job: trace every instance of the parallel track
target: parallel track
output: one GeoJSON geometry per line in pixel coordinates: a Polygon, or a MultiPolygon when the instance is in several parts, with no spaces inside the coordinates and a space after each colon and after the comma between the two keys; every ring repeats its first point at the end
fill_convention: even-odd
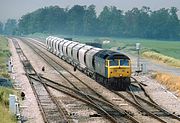
{"type": "Polygon", "coordinates": [[[49,90],[46,86],[46,84],[42,83],[41,77],[39,76],[32,66],[27,58],[23,52],[16,39],[12,39],[13,43],[15,47],[19,57],[24,67],[24,69],[29,80],[32,88],[37,100],[42,116],[45,123],[50,123],[54,122],[63,123],[69,122],[68,119],[66,111],[65,113],[64,111],[57,102],[57,101],[53,95],[51,94],[49,90]],[[35,80],[30,77],[31,75],[36,76],[37,80],[35,80]]]}
{"type": "MultiPolygon", "coordinates": [[[[68,70],[65,69],[65,68],[55,61],[50,57],[46,54],[44,53],[34,45],[31,43],[27,41],[24,41],[24,43],[25,43],[33,49],[35,53],[36,53],[40,56],[52,67],[68,82],[73,86],[73,88],[80,92],[81,92],[81,97],[84,96],[82,97],[95,105],[96,109],[98,109],[98,111],[102,111],[99,113],[106,118],[111,120],[113,122],[140,122],[137,120],[127,112],[125,110],[121,109],[118,107],[114,105],[110,102],[108,101],[100,95],[94,90],[91,88],[84,82],[80,79],[74,75],[68,70]],[[95,97],[100,101],[97,101],[89,95],[93,95],[93,97],[95,97]],[[65,70],[66,72],[66,73],[64,72],[65,70]]],[[[23,40],[25,39],[20,39],[23,40]]]]}
{"type": "MultiPolygon", "coordinates": [[[[156,119],[161,122],[166,123],[167,123],[172,120],[172,122],[177,121],[177,122],[180,121],[180,118],[176,115],[169,112],[161,107],[157,104],[149,97],[147,93],[143,94],[150,100],[146,100],[136,94],[134,94],[131,87],[130,86],[130,91],[129,91],[125,94],[123,94],[120,92],[111,91],[113,92],[122,98],[123,98],[130,103],[136,106],[136,108],[143,112],[142,114],[145,115],[152,117],[156,119]]],[[[47,48],[41,44],[43,43],[41,43],[35,42],[38,43],[36,44],[45,49],[47,48]]],[[[141,91],[142,91],[146,92],[145,91],[141,85],[140,83],[139,85],[141,89],[141,91]]],[[[78,87],[74,85],[74,86],[77,90],[81,91],[77,88],[75,87],[78,87]]],[[[102,97],[98,94],[97,95],[98,97],[102,97]]],[[[133,78],[136,82],[138,81],[133,78]]],[[[72,72],[67,71],[70,73],[72,72]]],[[[83,81],[82,83],[84,83],[83,81]]]]}
{"type": "Polygon", "coordinates": [[[141,110],[143,115],[151,116],[152,117],[163,123],[176,122],[180,122],[180,117],[179,117],[176,115],[172,113],[171,113],[165,109],[161,107],[151,99],[151,98],[146,92],[142,85],[134,78],[132,78],[139,86],[138,91],[142,92],[141,93],[141,94],[136,93],[134,92],[138,90],[133,90],[133,86],[132,85],[130,86],[128,91],[124,93],[118,92],[113,92],[115,93],[126,100],[130,103],[134,105],[141,110]]]}

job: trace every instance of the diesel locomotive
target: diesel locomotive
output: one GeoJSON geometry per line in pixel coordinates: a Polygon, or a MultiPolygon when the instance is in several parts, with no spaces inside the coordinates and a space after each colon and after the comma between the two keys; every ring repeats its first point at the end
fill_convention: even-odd
{"type": "Polygon", "coordinates": [[[75,41],[71,41],[66,39],[50,36],[46,38],[46,42],[47,50],[48,50],[57,56],[74,66],[74,70],[78,69],[89,76],[95,80],[99,83],[107,87],[108,88],[115,90],[126,90],[130,84],[131,70],[131,62],[129,57],[124,54],[117,52],[109,50],[105,50],[100,48],[98,48],[81,43],[75,41]]]}

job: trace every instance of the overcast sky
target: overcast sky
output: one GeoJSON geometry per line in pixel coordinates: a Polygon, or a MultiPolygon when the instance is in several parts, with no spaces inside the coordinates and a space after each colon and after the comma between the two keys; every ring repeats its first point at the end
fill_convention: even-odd
{"type": "MultiPolygon", "coordinates": [[[[94,4],[96,7],[97,13],[99,13],[105,5],[108,6],[115,6],[119,9],[126,11],[131,9],[135,7],[141,8],[143,6],[147,6],[151,8],[153,10],[157,10],[161,8],[169,8],[173,6],[178,8],[180,12],[180,1],[180,0],[0,0],[0,21],[5,22],[8,18],[12,18],[19,19],[21,16],[31,12],[39,8],[41,8],[45,6],[56,5],[63,8],[68,7],[72,7],[72,6],[77,4],[80,5],[89,5],[94,4]]],[[[179,19],[180,17],[180,13],[179,11],[178,13],[179,19]]]]}

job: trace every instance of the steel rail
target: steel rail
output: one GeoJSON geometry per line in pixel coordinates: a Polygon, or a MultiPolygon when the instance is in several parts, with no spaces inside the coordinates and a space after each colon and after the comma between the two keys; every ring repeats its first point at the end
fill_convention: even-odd
{"type": "Polygon", "coordinates": [[[12,38],[13,43],[15,47],[19,57],[24,67],[24,71],[25,70],[27,76],[36,98],[38,103],[38,105],[40,108],[40,109],[44,122],[48,123],[53,121],[56,120],[59,122],[63,122],[64,123],[68,122],[67,119],[67,118],[64,113],[61,109],[59,105],[58,106],[57,101],[54,97],[50,92],[48,88],[47,88],[45,84],[39,85],[39,87],[38,86],[34,86],[34,81],[31,80],[30,75],[32,75],[32,74],[38,77],[39,81],[41,81],[40,77],[39,76],[30,63],[25,55],[17,41],[17,40],[12,38]],[[40,94],[39,96],[38,93],[36,89],[39,88],[41,88],[44,87],[48,94],[50,98],[49,99],[50,103],[52,99],[52,104],[56,105],[58,107],[56,108],[55,109],[55,110],[53,108],[49,109],[44,107],[46,106],[43,106],[43,100],[39,98],[40,94]],[[56,114],[52,116],[51,114],[47,114],[52,112],[51,111],[56,111],[56,114]],[[58,110],[59,113],[58,114],[56,110],[58,110]],[[54,119],[55,117],[59,119],[54,119]],[[64,119],[61,119],[62,118],[64,119]]]}
{"type": "MultiPolygon", "coordinates": [[[[33,48],[32,44],[27,44],[26,40],[25,43],[31,47],[37,54],[41,56],[42,54],[42,53],[43,52],[38,49],[39,51],[35,51],[35,47],[34,49],[35,46],[37,48],[35,45],[33,48]],[[40,52],[41,52],[40,54],[39,52],[40,52]]],[[[127,113],[128,112],[125,112],[126,116],[132,120],[134,122],[140,122],[138,121],[127,113]]],[[[84,83],[83,84],[90,88],[88,85],[81,80],[75,76],[69,71],[68,72],[80,81],[84,83]]],[[[93,100],[87,95],[86,94],[86,98],[90,100],[89,101],[93,102],[93,100]]],[[[56,68],[58,67],[54,67],[51,63],[50,67],[51,65],[55,70],[59,72],[60,71],[56,68]]],[[[65,77],[61,72],[60,75],[61,75],[68,81],[69,81],[67,77],[65,77]]],[[[44,57],[41,57],[49,64],[50,64],[48,60],[47,62],[47,59],[44,57]]],[[[55,61],[53,62],[59,65],[58,63],[48,56],[50,60],[51,60],[55,61]]],[[[78,90],[80,89],[78,88],[72,83],[75,89],[76,88],[78,90]]],[[[47,54],[43,54],[45,55],[47,56],[47,54]]],[[[65,69],[64,67],[63,69],[65,69]]],[[[101,107],[100,105],[99,107],[101,107]]]]}
{"type": "Polygon", "coordinates": [[[151,101],[148,101],[144,99],[136,94],[134,94],[135,98],[137,98],[149,104],[150,105],[154,106],[155,107],[159,110],[163,112],[169,116],[180,121],[180,117],[179,117],[176,115],[168,111],[157,104],[150,96],[146,91],[140,82],[139,82],[133,77],[131,77],[135,80],[136,84],[137,82],[138,84],[146,97],[149,97],[147,98],[151,101]]]}

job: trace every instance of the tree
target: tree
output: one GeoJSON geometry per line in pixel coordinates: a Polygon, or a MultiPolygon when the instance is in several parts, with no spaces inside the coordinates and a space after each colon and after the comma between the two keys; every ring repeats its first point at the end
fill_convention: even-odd
{"type": "Polygon", "coordinates": [[[143,20],[143,16],[142,12],[144,11],[142,11],[137,8],[133,8],[133,9],[126,12],[125,15],[125,28],[126,26],[124,34],[131,37],[139,37],[141,34],[140,33],[142,29],[141,30],[141,26],[143,26],[144,21],[141,21],[142,18],[143,20]]]}
{"type": "Polygon", "coordinates": [[[14,34],[15,29],[16,31],[17,25],[17,21],[14,19],[8,19],[6,23],[5,22],[4,32],[5,34],[10,35],[14,34]]]}
{"type": "Polygon", "coordinates": [[[169,11],[169,16],[168,27],[169,31],[168,34],[169,32],[169,37],[170,39],[174,39],[178,38],[178,36],[180,32],[180,22],[177,15],[177,11],[178,11],[176,7],[171,7],[171,9],[169,11]]]}
{"type": "Polygon", "coordinates": [[[97,32],[101,35],[107,35],[108,37],[108,28],[111,23],[111,21],[110,14],[111,16],[110,8],[106,6],[103,8],[103,10],[98,17],[98,26],[99,24],[98,29],[99,32],[97,32]]]}
{"type": "Polygon", "coordinates": [[[168,25],[169,19],[169,13],[168,11],[170,10],[163,8],[162,9],[155,11],[152,12],[150,18],[150,24],[149,28],[151,31],[151,37],[149,38],[164,39],[168,39],[169,37],[169,29],[168,25]]]}
{"type": "Polygon", "coordinates": [[[123,35],[124,21],[124,17],[123,12],[122,10],[118,10],[116,7],[112,6],[110,8],[106,6],[103,9],[103,10],[100,14],[98,18],[99,24],[98,23],[99,27],[99,32],[101,35],[110,36],[121,36],[123,35]]]}
{"type": "MultiPolygon", "coordinates": [[[[105,6],[98,17],[97,17],[94,5],[86,6],[75,5],[71,8],[61,8],[57,6],[52,6],[39,9],[31,13],[29,13],[21,17],[18,24],[18,31],[22,34],[28,34],[37,32],[44,33],[60,34],[81,35],[111,36],[124,37],[133,37],[142,38],[165,39],[176,39],[180,38],[180,21],[177,15],[177,8],[173,7],[169,9],[162,8],[161,10],[151,11],[149,7],[143,6],[141,9],[135,8],[126,12],[118,9],[114,6],[109,7],[105,6]]],[[[13,22],[8,21],[5,26],[5,31],[9,34],[13,34],[9,31],[11,27],[15,28],[9,24],[13,22]]],[[[12,25],[16,25],[15,23],[12,25]]]]}
{"type": "Polygon", "coordinates": [[[87,9],[86,11],[85,9],[85,13],[83,19],[83,25],[84,23],[83,28],[83,33],[86,35],[96,35],[96,31],[95,31],[97,27],[97,20],[95,8],[95,5],[90,5],[87,9]]]}
{"type": "Polygon", "coordinates": [[[124,22],[124,18],[123,11],[122,10],[118,10],[116,7],[112,6],[110,9],[111,13],[110,20],[111,20],[110,24],[108,28],[109,31],[107,32],[112,36],[123,36],[124,22]]]}
{"type": "Polygon", "coordinates": [[[52,6],[48,8],[47,8],[41,13],[42,17],[42,21],[39,22],[44,22],[42,26],[42,27],[46,28],[44,30],[48,31],[46,32],[55,33],[62,33],[66,32],[64,31],[66,27],[66,23],[67,15],[66,11],[62,8],[60,8],[57,6],[52,6]]]}
{"type": "Polygon", "coordinates": [[[86,6],[74,5],[76,6],[73,6],[69,11],[68,9],[67,18],[66,24],[67,28],[67,32],[70,32],[68,33],[74,35],[79,35],[83,33],[83,28],[84,24],[83,19],[85,14],[85,10],[86,6]]]}
{"type": "Polygon", "coordinates": [[[63,33],[66,27],[66,13],[64,9],[57,6],[49,6],[51,7],[47,7],[39,9],[33,12],[23,16],[21,18],[19,21],[19,29],[22,34],[26,34],[38,32],[44,33],[48,32],[49,33],[63,33]]]}

